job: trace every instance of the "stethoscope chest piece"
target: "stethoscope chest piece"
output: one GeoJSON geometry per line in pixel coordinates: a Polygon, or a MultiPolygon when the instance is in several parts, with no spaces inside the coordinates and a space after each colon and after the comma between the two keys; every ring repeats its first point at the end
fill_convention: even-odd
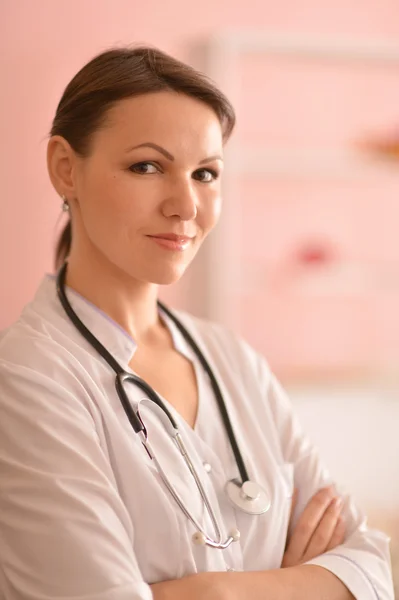
{"type": "Polygon", "coordinates": [[[266,513],[271,508],[271,498],[260,485],[252,481],[247,481],[242,484],[234,480],[231,480],[226,483],[225,489],[230,502],[237,508],[251,515],[258,515],[266,513]]]}

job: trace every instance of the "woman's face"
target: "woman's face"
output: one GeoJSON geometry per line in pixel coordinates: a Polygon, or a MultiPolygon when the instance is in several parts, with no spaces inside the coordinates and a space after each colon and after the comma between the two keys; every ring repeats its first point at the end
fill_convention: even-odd
{"type": "Polygon", "coordinates": [[[74,222],[74,240],[79,248],[88,248],[96,253],[96,262],[103,261],[137,280],[160,284],[171,284],[180,277],[195,255],[204,239],[217,222],[221,207],[222,133],[219,121],[213,110],[200,101],[172,92],[161,92],[127,99],[119,102],[109,111],[105,125],[93,135],[90,156],[78,159],[74,171],[75,199],[72,203],[72,215],[74,222]]]}

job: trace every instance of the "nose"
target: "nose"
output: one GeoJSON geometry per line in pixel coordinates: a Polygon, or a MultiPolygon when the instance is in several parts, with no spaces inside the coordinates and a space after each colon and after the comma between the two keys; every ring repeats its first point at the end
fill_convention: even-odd
{"type": "Polygon", "coordinates": [[[193,220],[197,217],[198,203],[198,195],[195,186],[195,182],[190,178],[180,178],[172,183],[168,191],[168,194],[163,203],[162,210],[165,217],[178,217],[180,220],[185,221],[193,220]]]}

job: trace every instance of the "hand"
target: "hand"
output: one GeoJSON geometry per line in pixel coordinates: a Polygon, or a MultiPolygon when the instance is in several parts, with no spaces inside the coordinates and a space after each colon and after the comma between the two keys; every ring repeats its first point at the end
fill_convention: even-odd
{"type": "MultiPolygon", "coordinates": [[[[342,509],[342,499],[334,493],[334,488],[331,486],[320,490],[311,498],[300,517],[286,547],[282,563],[283,568],[299,565],[334,548],[343,542],[345,537],[345,524],[343,518],[340,514],[342,509]]],[[[291,519],[295,507],[297,496],[296,490],[293,497],[291,512],[291,519]]]]}

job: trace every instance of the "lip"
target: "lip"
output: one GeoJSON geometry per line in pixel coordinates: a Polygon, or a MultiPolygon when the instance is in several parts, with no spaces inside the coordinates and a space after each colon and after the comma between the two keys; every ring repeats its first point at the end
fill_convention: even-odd
{"type": "Polygon", "coordinates": [[[147,236],[163,248],[175,251],[182,251],[186,249],[195,237],[192,237],[170,233],[160,233],[162,234],[151,235],[147,236]]]}

